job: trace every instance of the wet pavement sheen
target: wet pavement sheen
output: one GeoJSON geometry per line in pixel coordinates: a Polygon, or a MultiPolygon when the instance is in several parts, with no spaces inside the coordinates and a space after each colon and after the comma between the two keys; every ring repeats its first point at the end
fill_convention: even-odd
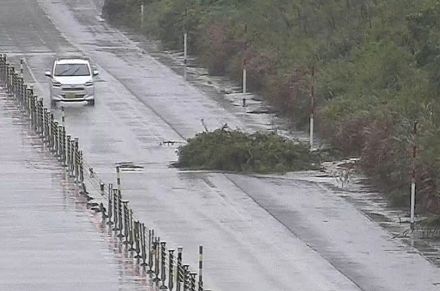
{"type": "MultiPolygon", "coordinates": [[[[1,2],[8,11],[0,10],[0,50],[8,52],[14,60],[25,56],[28,81],[34,82],[38,93],[48,105],[47,79],[43,74],[55,54],[81,50],[95,61],[101,72],[97,84],[98,99],[95,107],[72,105],[66,106],[66,122],[68,131],[79,140],[87,161],[105,183],[115,182],[115,162],[130,161],[145,166],[143,172],[122,173],[122,186],[124,198],[128,199],[137,217],[155,229],[172,247],[184,246],[184,261],[197,267],[197,245],[205,245],[205,286],[217,291],[244,290],[255,291],[326,290],[439,290],[440,270],[370,221],[350,203],[318,182],[301,182],[302,177],[294,175],[290,179],[251,177],[199,172],[182,172],[167,166],[176,159],[175,150],[185,139],[202,130],[201,118],[211,130],[226,123],[232,127],[265,129],[261,122],[250,123],[241,108],[219,108],[218,103],[151,57],[121,33],[102,21],[97,3],[102,0],[6,0],[1,2]],[[175,146],[164,146],[162,141],[177,141],[175,146]],[[418,271],[424,275],[410,277],[418,271]],[[21,17],[27,21],[15,21],[21,17]]],[[[93,217],[81,212],[82,206],[74,194],[63,189],[72,189],[62,176],[62,170],[42,153],[36,140],[23,133],[20,139],[5,131],[9,143],[22,145],[24,139],[36,144],[34,156],[21,155],[22,163],[31,167],[34,179],[26,179],[27,190],[40,189],[45,194],[35,200],[72,210],[66,218],[79,219],[74,225],[84,223],[77,235],[65,236],[59,229],[65,226],[65,221],[56,209],[35,219],[27,216],[21,220],[35,220],[39,226],[58,218],[49,235],[45,226],[40,236],[29,238],[28,246],[20,246],[18,235],[4,240],[9,252],[4,252],[11,264],[20,259],[20,268],[28,262],[27,270],[34,270],[29,256],[18,252],[26,247],[36,255],[55,245],[67,254],[66,261],[78,262],[83,256],[71,254],[59,245],[71,244],[83,250],[90,239],[86,265],[73,263],[70,269],[60,270],[56,251],[49,256],[54,258],[40,275],[54,283],[76,277],[90,283],[88,289],[109,290],[104,284],[101,289],[92,283],[110,282],[111,288],[131,289],[130,280],[137,281],[139,272],[129,264],[110,238],[108,242],[93,217]],[[67,202],[56,202],[61,195],[67,202]],[[107,260],[109,265],[98,263],[107,260]],[[29,246],[35,243],[35,250],[29,246]],[[33,185],[38,180],[38,188],[33,185]]],[[[10,284],[21,284],[27,277],[8,278],[10,284]]],[[[27,200],[20,196],[15,208],[26,207],[27,200]]],[[[59,120],[59,108],[53,111],[59,120]]],[[[8,225],[17,220],[8,217],[8,225]]],[[[8,151],[0,148],[0,155],[8,151]]],[[[17,214],[8,210],[10,216],[17,214]]]]}
{"type": "Polygon", "coordinates": [[[142,271],[137,269],[130,258],[126,258],[124,250],[119,250],[113,239],[102,227],[99,220],[86,209],[84,198],[80,197],[72,183],[64,175],[64,170],[59,166],[58,162],[49,155],[40,141],[39,137],[30,133],[28,126],[15,106],[14,102],[3,93],[0,88],[0,250],[0,290],[149,290],[146,279],[142,271]]]}

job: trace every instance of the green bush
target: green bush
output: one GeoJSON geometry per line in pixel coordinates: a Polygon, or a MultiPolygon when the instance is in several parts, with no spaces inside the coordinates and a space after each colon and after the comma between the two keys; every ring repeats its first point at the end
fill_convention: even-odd
{"type": "MultiPolygon", "coordinates": [[[[167,48],[182,50],[182,32],[189,31],[189,51],[198,57],[199,62],[216,75],[227,74],[230,78],[240,81],[243,58],[246,56],[250,90],[256,91],[300,128],[307,128],[307,121],[310,110],[310,67],[316,67],[316,126],[321,136],[346,155],[361,156],[361,163],[366,173],[396,201],[404,202],[407,195],[411,161],[410,151],[413,141],[410,124],[416,120],[420,123],[416,141],[419,145],[417,167],[418,205],[425,205],[440,194],[440,137],[440,69],[440,5],[438,0],[349,0],[345,1],[279,0],[145,0],[144,33],[162,40],[167,48]]],[[[139,0],[106,0],[104,13],[110,21],[127,25],[139,30],[139,0]]],[[[256,168],[265,171],[264,161],[251,159],[239,148],[244,144],[234,145],[234,151],[223,149],[217,153],[247,161],[239,166],[214,159],[217,168],[246,170],[256,168]]],[[[214,166],[201,163],[206,169],[214,166]]],[[[281,163],[278,168],[287,167],[281,163]]]]}
{"type": "Polygon", "coordinates": [[[310,153],[307,146],[303,144],[288,140],[278,135],[272,133],[270,134],[258,133],[248,134],[235,130],[218,129],[212,132],[205,132],[197,134],[194,138],[189,139],[187,144],[180,147],[178,151],[179,159],[176,166],[183,168],[210,170],[216,170],[240,172],[245,172],[268,173],[272,172],[281,173],[291,171],[314,169],[318,167],[317,163],[318,159],[316,155],[310,153]]]}

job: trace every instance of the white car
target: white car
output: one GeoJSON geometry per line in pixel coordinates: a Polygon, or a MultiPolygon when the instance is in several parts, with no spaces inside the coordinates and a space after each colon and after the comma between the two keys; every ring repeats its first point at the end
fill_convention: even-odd
{"type": "Polygon", "coordinates": [[[50,78],[50,99],[52,107],[56,106],[56,103],[61,101],[66,102],[82,102],[86,101],[89,105],[94,105],[95,101],[95,89],[93,77],[98,76],[98,71],[93,69],[88,59],[82,58],[59,58],[54,61],[51,71],[48,71],[44,74],[50,78]]]}

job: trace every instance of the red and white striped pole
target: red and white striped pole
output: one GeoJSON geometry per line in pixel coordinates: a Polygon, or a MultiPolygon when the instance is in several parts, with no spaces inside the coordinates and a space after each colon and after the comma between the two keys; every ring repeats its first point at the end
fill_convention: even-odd
{"type": "Polygon", "coordinates": [[[199,272],[198,287],[198,291],[202,291],[204,290],[203,285],[203,246],[199,246],[199,272]]]}
{"type": "Polygon", "coordinates": [[[24,73],[24,60],[22,57],[20,60],[20,76],[23,77],[24,73]]]}
{"type": "Polygon", "coordinates": [[[417,128],[417,121],[414,122],[413,133],[413,142],[412,159],[412,163],[411,184],[411,197],[410,222],[410,226],[411,230],[414,230],[415,218],[415,209],[416,187],[416,164],[417,146],[416,142],[417,128]]]}

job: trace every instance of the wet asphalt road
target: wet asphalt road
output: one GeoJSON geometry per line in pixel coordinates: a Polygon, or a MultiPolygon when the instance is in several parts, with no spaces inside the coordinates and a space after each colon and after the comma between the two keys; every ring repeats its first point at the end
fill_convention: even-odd
{"type": "Polygon", "coordinates": [[[97,99],[95,108],[78,105],[66,106],[67,130],[79,139],[88,163],[105,183],[115,181],[114,166],[116,162],[130,161],[145,167],[142,172],[122,173],[123,195],[129,200],[136,216],[155,229],[172,246],[182,245],[185,250],[185,260],[196,267],[197,245],[204,244],[206,251],[206,286],[216,290],[413,290],[440,290],[438,286],[440,272],[414,250],[389,234],[334,191],[319,183],[307,181],[295,175],[284,178],[247,177],[214,173],[182,172],[168,166],[176,159],[175,148],[187,138],[202,130],[201,118],[211,130],[226,123],[231,127],[239,127],[246,130],[266,127],[266,123],[257,117],[248,117],[240,108],[224,107],[141,50],[141,44],[132,41],[100,19],[99,1],[86,0],[52,1],[0,0],[0,51],[9,53],[16,60],[24,55],[27,65],[27,77],[35,86],[48,105],[47,82],[44,73],[54,55],[76,52],[84,53],[93,59],[101,72],[97,85],[97,99]],[[174,146],[165,146],[160,143],[170,140],[177,142],[174,146]]]}
{"type": "Polygon", "coordinates": [[[115,245],[114,240],[99,223],[99,218],[92,216],[85,206],[86,200],[77,193],[75,186],[64,176],[64,171],[46,150],[38,136],[30,134],[28,123],[24,121],[14,102],[3,93],[0,87],[0,134],[2,138],[0,144],[0,192],[1,196],[0,217],[0,290],[153,290],[148,288],[145,274],[130,263],[131,259],[125,258],[115,245]]]}

